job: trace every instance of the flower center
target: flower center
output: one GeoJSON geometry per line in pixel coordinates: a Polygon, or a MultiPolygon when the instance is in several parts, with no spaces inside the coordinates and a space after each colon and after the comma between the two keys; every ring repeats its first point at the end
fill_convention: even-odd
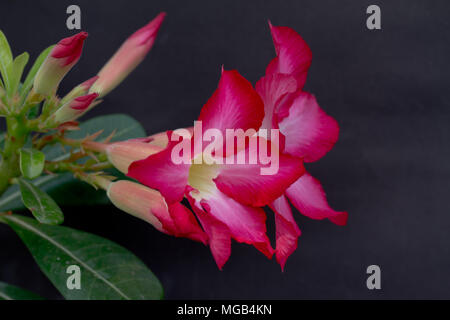
{"type": "MultiPolygon", "coordinates": [[[[206,164],[204,160],[201,164],[195,164],[193,161],[190,167],[188,179],[188,184],[195,189],[198,190],[198,193],[192,193],[193,197],[198,200],[197,197],[203,199],[207,198],[215,192],[217,188],[213,180],[219,173],[219,165],[215,164],[206,164]]],[[[201,154],[196,157],[202,157],[203,155],[201,154]]]]}

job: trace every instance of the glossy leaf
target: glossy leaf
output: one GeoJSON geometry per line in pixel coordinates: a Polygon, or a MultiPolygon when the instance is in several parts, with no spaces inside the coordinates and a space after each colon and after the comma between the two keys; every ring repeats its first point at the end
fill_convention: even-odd
{"type": "Polygon", "coordinates": [[[35,76],[40,67],[50,52],[54,45],[52,45],[44,50],[38,57],[28,73],[28,74],[22,86],[19,91],[22,97],[22,99],[25,99],[27,94],[31,88],[32,87],[35,76]]]}
{"type": "Polygon", "coordinates": [[[2,282],[0,282],[0,300],[42,300],[42,298],[36,294],[24,289],[2,282]]]}
{"type": "Polygon", "coordinates": [[[42,225],[32,219],[17,215],[11,215],[2,217],[13,229],[27,246],[40,268],[66,299],[95,300],[124,299],[162,299],[163,291],[160,282],[150,270],[134,255],[122,247],[108,240],[95,235],[65,227],[57,226],[42,225]],[[73,273],[67,273],[68,266],[77,266],[80,270],[80,289],[68,289],[67,282],[71,283],[70,277],[73,273]]]}
{"type": "MultiPolygon", "coordinates": [[[[50,175],[42,176],[34,180],[33,184],[49,194],[60,206],[69,205],[73,206],[78,205],[83,205],[108,204],[109,202],[104,192],[100,190],[95,190],[89,185],[74,179],[71,174],[61,174],[59,175],[50,175]]],[[[115,134],[112,141],[117,141],[135,138],[144,137],[146,134],[142,126],[134,119],[127,115],[119,114],[103,116],[90,119],[80,125],[80,130],[68,134],[68,137],[75,138],[82,138],[89,134],[93,134],[103,128],[104,130],[97,140],[107,138],[115,129],[115,134]]],[[[20,192],[18,186],[12,186],[4,193],[0,199],[0,211],[12,210],[16,211],[24,208],[20,198],[20,192]]],[[[69,156],[68,154],[63,152],[60,146],[49,146],[43,150],[47,160],[62,160],[69,156]]],[[[118,176],[118,172],[114,170],[114,175],[118,176]]]]}
{"type": "Polygon", "coordinates": [[[64,218],[63,214],[61,210],[54,200],[47,194],[35,186],[30,182],[22,178],[19,178],[19,185],[23,203],[31,212],[36,219],[40,222],[46,224],[54,225],[59,224],[63,222],[64,218]]]}
{"type": "Polygon", "coordinates": [[[30,109],[27,115],[27,118],[30,119],[34,119],[38,117],[40,110],[40,104],[37,104],[30,108],[30,109]]]}
{"type": "Polygon", "coordinates": [[[12,63],[12,53],[8,42],[3,32],[1,30],[0,33],[0,72],[2,76],[3,80],[4,87],[8,88],[9,86],[9,78],[8,71],[9,67],[12,63]]]}
{"type": "Polygon", "coordinates": [[[12,64],[11,63],[8,69],[9,75],[9,84],[7,88],[7,93],[9,97],[12,97],[16,92],[19,86],[20,82],[24,69],[24,68],[28,62],[29,58],[29,53],[25,52],[15,58],[12,64]]]}
{"type": "Polygon", "coordinates": [[[3,132],[1,133],[0,134],[0,148],[3,148],[4,143],[6,135],[7,134],[3,132]]]}
{"type": "Polygon", "coordinates": [[[20,168],[21,172],[24,177],[29,179],[33,179],[41,175],[44,167],[45,161],[45,154],[38,150],[27,148],[22,148],[20,151],[20,168]]]}

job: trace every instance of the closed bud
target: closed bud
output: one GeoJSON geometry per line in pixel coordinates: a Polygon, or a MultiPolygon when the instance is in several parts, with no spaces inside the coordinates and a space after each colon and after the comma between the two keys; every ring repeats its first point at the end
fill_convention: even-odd
{"type": "Polygon", "coordinates": [[[94,76],[73,88],[68,94],[61,99],[61,104],[64,104],[80,96],[85,95],[93,84],[98,78],[98,76],[94,76]]]}
{"type": "Polygon", "coordinates": [[[69,102],[66,103],[58,109],[55,113],[53,118],[52,118],[54,122],[59,123],[63,123],[69,121],[75,120],[76,119],[86,112],[93,102],[99,95],[96,93],[92,93],[90,94],[78,97],[69,102]]]}
{"type": "Polygon", "coordinates": [[[99,73],[99,78],[92,87],[89,92],[98,92],[101,98],[112,90],[126,78],[143,60],[153,45],[158,31],[165,17],[165,13],[160,13],[157,17],[145,26],[137,31],[127,39],[113,56],[101,70],[99,73]]]}
{"type": "Polygon", "coordinates": [[[162,148],[143,141],[137,140],[130,140],[126,141],[109,144],[106,148],[106,152],[108,159],[114,166],[116,168],[123,173],[128,174],[128,168],[133,162],[144,159],[151,155],[156,153],[162,150],[162,148]]]}
{"type": "Polygon", "coordinates": [[[119,181],[110,183],[110,184],[107,190],[107,196],[116,207],[132,215],[148,222],[160,231],[164,231],[161,223],[152,212],[155,211],[159,212],[167,211],[167,206],[161,194],[157,191],[144,186],[137,183],[125,180],[121,180],[119,181]]]}
{"type": "Polygon", "coordinates": [[[157,191],[131,181],[123,180],[109,183],[107,190],[107,196],[115,206],[123,211],[132,215],[149,223],[161,232],[176,236],[189,238],[193,240],[202,242],[206,244],[208,238],[202,229],[201,229],[192,213],[185,207],[179,203],[168,205],[162,195],[157,191]]]}
{"type": "Polygon", "coordinates": [[[59,84],[64,77],[77,62],[81,55],[84,41],[87,37],[87,32],[81,32],[73,36],[62,39],[51,51],[39,69],[35,77],[34,82],[33,89],[35,93],[45,96],[47,96],[54,93],[59,85],[59,84]]]}

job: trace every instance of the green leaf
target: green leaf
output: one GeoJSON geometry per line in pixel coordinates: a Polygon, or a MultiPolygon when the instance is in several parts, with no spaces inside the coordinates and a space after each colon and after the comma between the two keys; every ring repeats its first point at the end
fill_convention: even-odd
{"type": "Polygon", "coordinates": [[[17,215],[10,215],[2,217],[13,229],[27,246],[40,268],[66,299],[93,300],[126,299],[162,299],[163,292],[161,284],[154,274],[134,255],[122,247],[108,240],[95,235],[65,227],[57,226],[42,225],[32,219],[17,215]],[[72,275],[67,273],[67,268],[72,265],[78,266],[81,272],[80,283],[82,288],[69,290],[67,286],[68,277],[72,275]]]}
{"type": "Polygon", "coordinates": [[[12,53],[8,42],[3,32],[1,30],[0,32],[0,72],[3,78],[4,85],[7,89],[9,86],[9,80],[8,69],[9,67],[12,63],[12,53]]]}
{"type": "Polygon", "coordinates": [[[12,64],[11,63],[8,69],[9,75],[9,84],[7,88],[7,91],[8,97],[12,97],[16,92],[19,86],[21,80],[25,65],[28,63],[29,57],[29,53],[25,52],[15,58],[12,64]]]}
{"type": "Polygon", "coordinates": [[[0,300],[42,300],[42,298],[36,294],[29,291],[9,284],[2,282],[0,282],[0,300]]]}
{"type": "MultiPolygon", "coordinates": [[[[62,174],[58,175],[46,175],[33,180],[33,184],[49,194],[60,206],[71,205],[69,206],[84,205],[102,205],[110,203],[106,196],[104,191],[94,189],[89,185],[85,183],[74,179],[71,174],[62,174]]],[[[67,134],[71,138],[82,138],[87,135],[92,134],[103,128],[105,129],[98,139],[104,139],[117,129],[112,141],[117,141],[135,138],[144,137],[146,134],[142,126],[134,119],[128,115],[120,114],[113,114],[90,119],[80,125],[80,130],[67,134]]],[[[21,202],[19,189],[16,185],[9,188],[0,199],[0,211],[6,211],[11,210],[16,211],[24,209],[23,203],[21,202]]],[[[59,145],[47,147],[43,150],[46,156],[46,159],[55,161],[66,159],[69,155],[62,150],[59,145]]],[[[113,173],[118,176],[118,171],[113,173]]]]}
{"type": "Polygon", "coordinates": [[[30,119],[34,119],[38,117],[40,110],[40,104],[37,104],[30,108],[30,109],[27,115],[27,118],[30,119]]]}
{"type": "Polygon", "coordinates": [[[23,202],[25,206],[29,209],[35,218],[40,222],[46,224],[54,225],[62,223],[64,219],[63,213],[59,207],[53,199],[49,195],[42,191],[31,183],[23,178],[18,179],[23,202]]]}
{"type": "Polygon", "coordinates": [[[21,148],[20,151],[20,168],[21,172],[24,177],[29,179],[33,179],[41,175],[44,167],[45,161],[45,154],[38,150],[27,148],[21,148]]]}
{"type": "Polygon", "coordinates": [[[2,132],[1,134],[0,132],[0,148],[3,148],[4,140],[5,142],[6,133],[2,132]]]}
{"type": "Polygon", "coordinates": [[[22,103],[33,85],[34,79],[37,72],[44,61],[47,57],[54,45],[52,45],[44,50],[38,57],[29,72],[22,86],[19,91],[21,95],[22,99],[22,103]]]}

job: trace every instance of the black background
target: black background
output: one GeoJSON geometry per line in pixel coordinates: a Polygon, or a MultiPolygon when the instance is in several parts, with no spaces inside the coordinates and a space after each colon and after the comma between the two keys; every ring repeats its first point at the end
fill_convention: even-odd
{"type": "MultiPolygon", "coordinates": [[[[310,220],[296,213],[296,218],[302,231],[297,251],[288,259],[285,272],[250,246],[234,243],[232,257],[221,272],[217,268],[207,247],[188,240],[169,237],[158,232],[150,226],[111,207],[81,208],[65,208],[66,225],[102,235],[128,248],[143,260],[163,282],[166,298],[262,298],[285,299],[310,298],[450,298],[450,217],[449,110],[450,5],[449,1],[241,1],[122,1],[34,1],[2,0],[0,4],[0,27],[9,39],[15,55],[27,50],[33,58],[46,46],[74,33],[66,29],[66,7],[71,4],[79,4],[82,11],[82,28],[89,32],[82,59],[61,85],[61,93],[95,74],[129,34],[145,24],[162,10],[168,13],[151,54],[130,77],[112,93],[89,116],[111,113],[127,113],[141,121],[149,134],[169,129],[190,126],[217,85],[222,64],[228,69],[236,69],[254,84],[275,55],[266,19],[277,25],[290,26],[302,35],[313,51],[313,63],[309,71],[306,89],[316,95],[321,106],[339,122],[341,128],[339,140],[334,149],[318,162],[308,165],[307,169],[323,183],[332,207],[350,212],[347,227],[338,227],[327,221],[310,220]],[[366,28],[366,7],[378,3],[382,12],[382,30],[372,32],[366,28]],[[369,291],[366,287],[366,267],[372,264],[380,265],[382,273],[382,290],[369,291]]],[[[0,225],[0,279],[32,290],[48,298],[61,297],[38,268],[24,246],[13,232],[0,225]]],[[[269,229],[274,226],[269,218],[269,229]]]]}

